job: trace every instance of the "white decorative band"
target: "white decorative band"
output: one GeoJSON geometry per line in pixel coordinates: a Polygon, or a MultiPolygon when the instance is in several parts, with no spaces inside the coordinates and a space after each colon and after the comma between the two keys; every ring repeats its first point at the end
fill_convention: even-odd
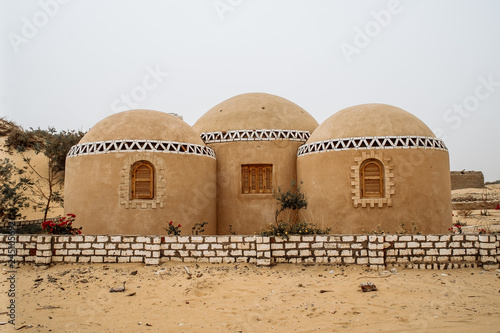
{"type": "Polygon", "coordinates": [[[201,136],[202,140],[206,143],[233,142],[231,141],[259,141],[282,140],[286,140],[306,142],[310,135],[309,131],[286,130],[266,129],[259,130],[234,130],[228,131],[206,132],[202,133],[201,136]]]}
{"type": "Polygon", "coordinates": [[[78,144],[72,147],[71,148],[67,156],[72,157],[84,155],[103,154],[121,152],[156,152],[182,154],[206,156],[216,158],[214,150],[208,147],[196,144],[184,143],[169,141],[141,140],[116,140],[112,141],[103,141],[78,144]]]}
{"type": "Polygon", "coordinates": [[[300,156],[313,153],[332,151],[337,151],[355,149],[355,150],[364,149],[404,149],[417,148],[447,150],[447,149],[444,143],[441,139],[431,137],[413,136],[387,136],[383,137],[367,137],[345,138],[322,141],[305,144],[299,147],[297,155],[300,156]]]}

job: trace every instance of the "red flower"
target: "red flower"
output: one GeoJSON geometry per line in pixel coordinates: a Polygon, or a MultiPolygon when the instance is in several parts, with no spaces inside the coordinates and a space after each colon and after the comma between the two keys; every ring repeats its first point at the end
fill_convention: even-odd
{"type": "Polygon", "coordinates": [[[67,216],[69,216],[73,218],[77,217],[76,216],[75,214],[67,214],[67,216]]]}
{"type": "Polygon", "coordinates": [[[499,210],[500,208],[500,204],[497,204],[496,208],[495,209],[495,210],[499,210]]]}
{"type": "Polygon", "coordinates": [[[179,224],[178,226],[180,229],[181,225],[181,224],[179,224]]]}
{"type": "Polygon", "coordinates": [[[173,221],[171,221],[170,220],[169,225],[172,225],[173,223],[173,221]]]}

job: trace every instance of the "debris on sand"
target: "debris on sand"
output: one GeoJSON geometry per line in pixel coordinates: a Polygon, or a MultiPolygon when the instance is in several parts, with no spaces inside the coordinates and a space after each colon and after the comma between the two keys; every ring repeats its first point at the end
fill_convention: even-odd
{"type": "Polygon", "coordinates": [[[360,286],[363,292],[377,291],[377,287],[371,282],[366,282],[368,283],[362,283],[360,286]]]}
{"type": "Polygon", "coordinates": [[[37,308],[35,309],[39,310],[45,310],[58,309],[62,308],[60,306],[56,306],[48,305],[49,306],[45,306],[37,308]]]}
{"type": "Polygon", "coordinates": [[[188,279],[191,279],[192,277],[192,275],[188,267],[186,266],[184,266],[184,268],[186,272],[188,275],[188,279]]]}
{"type": "Polygon", "coordinates": [[[124,292],[126,290],[125,285],[126,282],[124,280],[123,285],[124,286],[118,287],[115,288],[115,287],[110,288],[110,292],[124,292]]]}
{"type": "Polygon", "coordinates": [[[17,328],[14,329],[16,330],[20,330],[26,328],[31,328],[34,326],[32,325],[27,324],[23,325],[17,328]]]}
{"type": "Polygon", "coordinates": [[[154,273],[156,274],[154,275],[162,275],[167,273],[167,269],[166,268],[162,268],[154,273]]]}

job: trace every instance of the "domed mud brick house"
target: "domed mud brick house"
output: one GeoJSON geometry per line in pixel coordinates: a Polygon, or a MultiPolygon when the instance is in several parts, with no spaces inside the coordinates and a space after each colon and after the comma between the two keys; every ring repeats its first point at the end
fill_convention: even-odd
{"type": "Polygon", "coordinates": [[[65,211],[74,213],[84,232],[90,234],[165,234],[166,221],[173,221],[182,225],[182,230],[190,230],[196,222],[209,222],[205,229],[208,234],[216,234],[216,163],[214,151],[207,147],[192,127],[175,116],[162,112],[146,110],[132,110],[111,115],[98,123],[69,152],[66,163],[65,196],[65,211]]]}
{"type": "Polygon", "coordinates": [[[303,187],[309,198],[309,206],[306,212],[311,220],[327,224],[336,233],[360,233],[377,229],[378,225],[387,232],[396,232],[403,222],[409,230],[413,221],[422,233],[435,233],[446,232],[451,222],[451,200],[449,158],[448,152],[442,140],[438,139],[424,123],[411,114],[399,108],[383,104],[367,104],[347,108],[336,113],[322,123],[313,133],[306,144],[299,148],[297,161],[298,178],[304,182],[303,187]]]}
{"type": "Polygon", "coordinates": [[[276,200],[273,196],[273,190],[279,187],[287,189],[290,185],[292,180],[296,180],[296,160],[298,147],[306,142],[310,134],[318,125],[315,119],[303,109],[290,101],[274,95],[259,93],[251,93],[236,96],[217,105],[203,115],[193,126],[196,132],[200,134],[205,143],[216,152],[217,160],[217,182],[218,200],[217,209],[218,233],[228,234],[230,225],[234,231],[240,234],[252,234],[274,221],[274,215],[276,208],[276,200]]]}
{"type": "Polygon", "coordinates": [[[278,188],[288,189],[292,181],[303,182],[302,189],[309,197],[309,206],[303,213],[306,219],[324,228],[331,227],[333,233],[360,233],[380,227],[389,232],[395,232],[403,222],[410,227],[412,220],[422,233],[445,233],[451,222],[451,201],[449,159],[446,147],[423,122],[404,110],[385,104],[371,104],[356,106],[339,111],[319,126],[315,119],[301,107],[281,97],[262,93],[250,93],[232,97],[209,110],[192,127],[177,117],[159,111],[135,110],[114,114],[97,123],[68,154],[65,185],[65,212],[77,214],[77,222],[87,234],[164,234],[167,221],[182,224],[182,234],[189,234],[195,223],[208,222],[204,234],[254,234],[273,221],[277,204],[272,192],[278,188]]]}

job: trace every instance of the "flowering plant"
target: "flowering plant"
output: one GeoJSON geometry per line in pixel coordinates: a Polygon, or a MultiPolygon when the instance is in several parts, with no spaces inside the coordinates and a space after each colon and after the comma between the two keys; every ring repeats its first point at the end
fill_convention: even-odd
{"type": "Polygon", "coordinates": [[[168,224],[168,228],[164,228],[168,233],[168,235],[180,235],[181,231],[180,230],[181,224],[178,224],[178,226],[175,226],[173,223],[173,221],[170,221],[168,224]]]}
{"type": "Polygon", "coordinates": [[[76,215],[68,213],[66,217],[61,217],[58,222],[47,220],[42,223],[42,229],[47,231],[50,234],[67,234],[74,235],[81,234],[82,227],[78,228],[72,227],[72,223],[75,221],[76,215]]]}
{"type": "Polygon", "coordinates": [[[483,228],[482,228],[478,230],[478,233],[481,234],[486,234],[487,232],[487,230],[483,228]]]}
{"type": "Polygon", "coordinates": [[[449,231],[455,234],[461,234],[463,233],[462,228],[463,225],[458,221],[453,226],[453,227],[448,228],[449,231]]]}

